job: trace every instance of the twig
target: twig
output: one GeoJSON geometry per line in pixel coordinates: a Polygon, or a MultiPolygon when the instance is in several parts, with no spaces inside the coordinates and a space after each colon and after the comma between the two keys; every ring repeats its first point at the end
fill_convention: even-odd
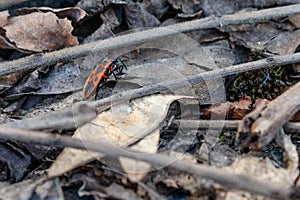
{"type": "Polygon", "coordinates": [[[272,57],[256,61],[247,63],[228,67],[202,73],[202,74],[185,77],[184,79],[178,79],[173,81],[169,81],[152,85],[126,92],[119,93],[103,99],[93,102],[83,102],[75,103],[71,108],[67,108],[61,111],[53,113],[40,117],[22,120],[7,124],[4,126],[31,130],[60,129],[70,129],[75,128],[88,122],[99,113],[107,109],[116,104],[139,98],[145,96],[157,93],[166,93],[170,90],[173,90],[180,87],[192,86],[196,84],[205,82],[207,80],[226,76],[236,74],[247,71],[260,69],[273,66],[292,64],[300,62],[300,53],[272,57]],[[89,116],[86,118],[80,115],[83,111],[89,116]],[[88,112],[92,112],[90,116],[89,114],[88,112]]]}
{"type": "MultiPolygon", "coordinates": [[[[224,131],[237,131],[239,123],[242,121],[240,120],[175,120],[171,123],[173,123],[177,125],[182,129],[187,130],[198,130],[196,129],[203,130],[209,129],[214,130],[220,130],[221,127],[224,131]]],[[[284,126],[284,131],[285,129],[286,133],[293,134],[299,134],[300,132],[300,123],[298,122],[287,122],[284,126]]]]}
{"type": "Polygon", "coordinates": [[[255,11],[225,15],[221,17],[209,17],[197,20],[171,25],[164,27],[155,28],[111,38],[82,45],[48,53],[42,54],[38,54],[19,59],[17,60],[0,63],[0,77],[25,70],[31,70],[43,66],[47,66],[55,64],[59,62],[67,62],[80,57],[86,56],[93,52],[107,51],[134,45],[168,36],[174,35],[180,33],[197,30],[204,29],[224,27],[231,25],[247,24],[263,22],[264,21],[288,16],[300,13],[300,4],[293,5],[255,11]]]}
{"type": "Polygon", "coordinates": [[[297,112],[300,106],[300,82],[290,88],[278,97],[267,104],[262,104],[252,112],[245,116],[239,125],[238,131],[238,135],[239,143],[241,143],[242,147],[246,147],[250,145],[254,149],[260,149],[269,144],[273,140],[284,124],[286,124],[291,117],[297,112]]]}
{"type": "Polygon", "coordinates": [[[154,165],[158,165],[163,167],[166,166],[172,167],[201,177],[206,179],[210,179],[229,189],[234,189],[243,190],[273,198],[283,199],[290,196],[290,190],[285,186],[258,180],[248,176],[227,174],[223,172],[219,169],[203,165],[189,163],[161,154],[149,154],[133,152],[131,150],[123,148],[118,148],[105,141],[85,141],[65,136],[54,135],[41,132],[26,131],[17,129],[6,128],[0,127],[0,138],[7,140],[15,140],[23,142],[32,143],[61,147],[68,147],[80,149],[87,149],[91,151],[99,152],[103,153],[107,156],[114,158],[121,157],[119,156],[131,158],[148,162],[154,165]]]}

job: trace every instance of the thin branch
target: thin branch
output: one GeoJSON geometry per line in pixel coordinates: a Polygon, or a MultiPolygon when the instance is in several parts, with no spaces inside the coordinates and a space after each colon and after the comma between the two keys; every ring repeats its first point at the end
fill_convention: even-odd
{"type": "Polygon", "coordinates": [[[197,20],[151,29],[111,38],[77,46],[43,54],[39,54],[33,55],[23,58],[17,60],[0,63],[0,77],[25,70],[31,70],[43,66],[47,66],[55,64],[59,62],[65,62],[72,61],[73,59],[86,56],[93,52],[107,51],[134,45],[142,44],[142,43],[164,37],[186,32],[203,29],[226,27],[226,26],[244,24],[251,24],[288,16],[300,13],[300,4],[293,5],[248,12],[232,14],[233,15],[226,15],[219,17],[209,17],[197,20]]]}
{"type": "Polygon", "coordinates": [[[262,104],[253,111],[244,117],[239,125],[238,132],[239,132],[238,136],[239,142],[243,146],[250,146],[255,149],[261,149],[267,145],[273,140],[284,124],[286,124],[291,117],[297,112],[300,107],[300,82],[299,82],[293,86],[286,91],[282,94],[270,102],[266,104],[262,104]]]}
{"type": "Polygon", "coordinates": [[[45,115],[41,117],[34,118],[17,121],[5,125],[3,126],[32,130],[61,129],[72,129],[80,126],[88,122],[100,113],[114,105],[145,96],[157,93],[168,93],[168,91],[183,87],[187,87],[195,85],[199,83],[205,83],[205,81],[212,79],[240,73],[251,70],[255,70],[273,66],[292,64],[300,62],[300,53],[272,57],[256,61],[232,66],[202,73],[198,75],[189,76],[184,78],[160,83],[129,91],[116,94],[106,98],[93,102],[83,102],[75,103],[71,108],[67,108],[63,110],[45,115]]]}
{"type": "Polygon", "coordinates": [[[248,176],[227,174],[220,169],[198,164],[187,163],[186,161],[182,161],[162,154],[149,154],[134,152],[128,149],[122,148],[118,148],[108,142],[102,141],[85,141],[65,136],[54,135],[41,132],[36,132],[0,127],[0,138],[7,140],[15,140],[23,142],[32,143],[61,147],[68,147],[80,149],[87,149],[91,151],[100,152],[112,158],[116,158],[121,156],[149,162],[149,163],[163,167],[169,166],[201,177],[206,179],[210,179],[229,189],[234,189],[243,190],[273,198],[283,199],[290,196],[290,190],[285,186],[258,180],[248,176]]]}
{"type": "MultiPolygon", "coordinates": [[[[175,120],[171,123],[175,124],[184,130],[197,130],[197,129],[201,130],[205,130],[209,129],[214,130],[220,130],[221,127],[224,131],[237,131],[239,123],[241,123],[241,120],[175,120]]],[[[284,125],[284,129],[286,133],[293,134],[299,134],[300,132],[300,123],[298,122],[288,122],[284,125]]]]}

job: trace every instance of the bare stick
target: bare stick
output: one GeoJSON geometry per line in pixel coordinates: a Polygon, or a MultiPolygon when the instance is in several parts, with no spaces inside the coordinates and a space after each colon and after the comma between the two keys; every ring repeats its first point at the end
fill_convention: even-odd
{"type": "Polygon", "coordinates": [[[67,62],[80,57],[86,56],[93,52],[107,51],[134,45],[142,44],[144,42],[153,40],[168,36],[174,35],[179,32],[181,33],[196,30],[214,28],[225,27],[231,25],[246,24],[257,23],[272,19],[284,17],[300,13],[300,4],[296,4],[294,5],[286,6],[255,11],[225,15],[221,17],[210,17],[192,21],[172,25],[164,27],[155,28],[120,36],[94,42],[70,48],[66,48],[61,50],[43,54],[38,54],[19,59],[17,60],[0,63],[0,77],[21,71],[33,69],[43,66],[47,66],[61,62],[67,62]]]}
{"type": "Polygon", "coordinates": [[[17,129],[6,128],[0,127],[0,138],[7,140],[15,140],[30,143],[36,143],[46,145],[62,147],[68,147],[80,149],[87,149],[91,151],[100,152],[105,154],[110,157],[115,158],[122,156],[148,162],[154,165],[158,165],[162,167],[168,166],[190,173],[194,174],[206,179],[210,179],[229,189],[238,189],[274,198],[284,199],[290,195],[290,190],[285,186],[258,180],[248,176],[227,174],[223,172],[220,169],[198,164],[187,163],[186,161],[182,161],[172,157],[160,154],[149,154],[133,152],[131,150],[123,148],[117,148],[108,142],[103,141],[85,141],[65,136],[54,135],[41,132],[26,131],[17,129]]]}
{"type": "Polygon", "coordinates": [[[72,107],[40,117],[22,120],[7,124],[4,126],[32,130],[59,129],[70,129],[75,128],[88,122],[92,119],[97,116],[97,114],[107,109],[116,104],[139,98],[145,96],[157,93],[166,93],[170,90],[173,90],[180,87],[192,86],[196,84],[205,82],[207,80],[218,78],[251,70],[255,70],[273,66],[284,65],[300,62],[300,53],[281,56],[277,56],[243,64],[237,65],[215,70],[202,73],[202,74],[185,77],[184,79],[178,79],[173,81],[169,81],[152,85],[126,92],[119,93],[103,99],[93,102],[83,102],[75,103],[72,107]],[[85,118],[81,113],[84,112],[88,117],[85,118]]]}
{"type": "MultiPolygon", "coordinates": [[[[171,123],[173,123],[177,125],[182,129],[187,130],[198,130],[196,129],[203,130],[209,129],[214,130],[220,130],[221,127],[224,131],[237,131],[238,127],[238,124],[242,121],[240,120],[175,120],[171,123]]],[[[286,133],[295,134],[299,134],[300,132],[300,123],[298,122],[287,122],[284,126],[286,133]]]]}
{"type": "Polygon", "coordinates": [[[239,142],[243,147],[250,146],[254,149],[261,149],[267,145],[273,140],[284,124],[286,124],[291,117],[297,112],[300,106],[300,81],[282,94],[267,104],[263,104],[247,115],[243,119],[239,125],[238,132],[239,132],[238,136],[239,142]]]}

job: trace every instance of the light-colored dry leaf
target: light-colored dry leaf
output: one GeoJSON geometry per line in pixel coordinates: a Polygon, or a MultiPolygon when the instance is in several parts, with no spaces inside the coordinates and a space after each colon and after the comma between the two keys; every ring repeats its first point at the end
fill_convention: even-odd
{"type": "MultiPolygon", "coordinates": [[[[147,174],[150,170],[151,169],[151,165],[146,162],[123,157],[120,157],[119,160],[123,170],[127,173],[128,178],[133,182],[136,182],[142,180],[147,174]]],[[[159,135],[159,129],[157,128],[152,134],[146,137],[135,145],[131,147],[132,150],[140,152],[149,153],[154,153],[157,151],[160,133],[159,135]]]]}
{"type": "MultiPolygon", "coordinates": [[[[158,126],[164,119],[167,113],[170,104],[177,99],[186,98],[182,96],[160,95],[153,95],[138,99],[126,104],[121,104],[113,107],[109,110],[100,114],[97,118],[93,120],[89,123],[83,126],[78,128],[73,137],[80,139],[87,140],[107,142],[111,143],[117,146],[125,147],[132,142],[143,138],[145,133],[149,133],[149,137],[155,141],[158,134],[150,134],[156,131],[158,126]]],[[[103,155],[95,152],[78,150],[66,148],[53,163],[48,172],[48,176],[58,176],[73,169],[93,160],[103,157],[103,155]],[[73,160],[70,160],[71,156],[73,160]]],[[[148,152],[154,152],[154,148],[157,148],[157,144],[153,144],[148,152]]],[[[144,152],[147,152],[147,147],[145,147],[144,152]]]]}
{"type": "Polygon", "coordinates": [[[7,46],[0,46],[3,48],[14,48],[21,51],[41,52],[57,50],[62,48],[67,47],[78,45],[78,39],[71,34],[73,28],[70,21],[66,19],[59,19],[55,14],[51,12],[45,13],[33,13],[26,15],[19,16],[10,18],[9,22],[6,26],[2,27],[1,35],[7,46]]]}
{"type": "MultiPolygon", "coordinates": [[[[266,182],[266,181],[271,183],[280,185],[284,188],[292,187],[299,174],[298,165],[298,154],[295,145],[291,141],[289,136],[285,135],[283,137],[283,141],[285,156],[285,160],[287,160],[287,168],[277,168],[273,165],[271,160],[267,158],[252,157],[238,158],[232,165],[223,168],[225,171],[227,173],[250,176],[266,182]]],[[[261,196],[254,196],[249,193],[245,192],[235,192],[231,191],[227,193],[225,200],[237,199],[239,200],[243,199],[244,200],[257,199],[262,200],[269,199],[261,196]]]]}
{"type": "Polygon", "coordinates": [[[5,11],[0,12],[0,27],[1,27],[5,26],[8,22],[8,18],[10,15],[8,11],[7,10],[5,11]]]}
{"type": "Polygon", "coordinates": [[[21,8],[14,11],[15,14],[20,15],[24,15],[29,14],[35,12],[52,12],[56,14],[58,18],[63,18],[67,17],[69,19],[74,22],[77,22],[84,18],[86,16],[86,12],[82,9],[78,7],[69,7],[65,8],[55,9],[48,7],[34,7],[28,8],[30,7],[24,7],[26,8],[21,8]]]}

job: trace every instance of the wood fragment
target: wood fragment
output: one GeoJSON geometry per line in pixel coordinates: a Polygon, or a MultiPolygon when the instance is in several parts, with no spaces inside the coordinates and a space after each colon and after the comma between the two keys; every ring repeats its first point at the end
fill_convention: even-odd
{"type": "Polygon", "coordinates": [[[264,147],[270,143],[276,136],[276,135],[280,130],[299,109],[300,105],[300,95],[298,95],[300,92],[300,82],[299,82],[290,88],[285,92],[267,104],[262,104],[249,114],[245,116],[239,125],[237,137],[238,142],[242,148],[249,146],[253,149],[260,149],[264,147]]]}
{"type": "Polygon", "coordinates": [[[186,161],[182,161],[172,157],[160,154],[153,154],[137,153],[125,148],[117,148],[109,143],[100,141],[85,141],[65,136],[54,135],[41,132],[27,131],[18,129],[6,128],[0,126],[0,138],[6,140],[15,140],[23,142],[40,144],[61,147],[68,147],[88,150],[103,153],[112,158],[120,157],[121,156],[148,162],[154,165],[165,167],[172,167],[201,177],[206,179],[210,179],[220,184],[227,189],[235,189],[242,190],[266,196],[270,198],[281,199],[287,199],[291,194],[291,190],[285,186],[273,183],[273,184],[253,178],[248,176],[227,174],[220,169],[204,165],[188,163],[186,161]]]}
{"type": "Polygon", "coordinates": [[[80,110],[81,106],[85,105],[87,110],[93,110],[95,116],[114,105],[156,93],[168,93],[168,91],[181,87],[192,86],[199,83],[203,83],[207,80],[218,78],[240,73],[251,70],[256,70],[268,67],[296,63],[300,62],[300,53],[290,54],[291,55],[277,56],[256,61],[232,66],[202,73],[202,74],[190,76],[172,81],[169,81],[148,86],[142,88],[120,93],[111,96],[103,99],[92,102],[84,102],[76,103],[71,107],[58,112],[50,113],[44,116],[16,121],[12,123],[6,124],[4,126],[24,129],[29,130],[36,130],[59,129],[62,127],[73,129],[71,128],[79,127],[75,125],[82,125],[90,121],[91,118],[80,117],[81,113],[73,111],[80,110]],[[77,124],[73,122],[73,117],[77,119],[77,124]]]}
{"type": "Polygon", "coordinates": [[[43,66],[49,66],[61,62],[69,62],[77,58],[86,56],[91,53],[112,50],[129,46],[142,44],[144,42],[153,40],[177,34],[196,30],[214,28],[223,28],[231,25],[248,24],[258,23],[264,21],[288,16],[300,13],[300,3],[292,5],[255,11],[232,14],[233,15],[226,15],[219,17],[210,17],[172,25],[145,30],[103,40],[97,41],[82,45],[42,54],[37,54],[16,60],[4,62],[0,63],[0,77],[25,70],[34,69],[43,66]]]}

